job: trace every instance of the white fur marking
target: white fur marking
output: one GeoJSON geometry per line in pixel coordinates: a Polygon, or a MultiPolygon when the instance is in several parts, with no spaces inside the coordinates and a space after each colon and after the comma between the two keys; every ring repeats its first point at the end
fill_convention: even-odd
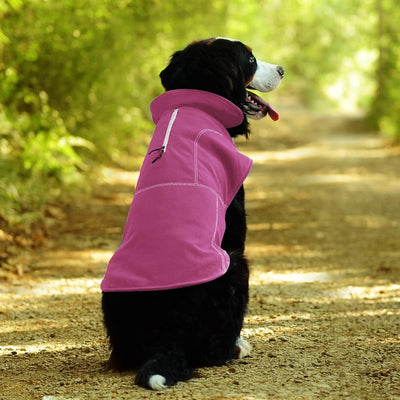
{"type": "Polygon", "coordinates": [[[262,92],[268,92],[276,88],[280,84],[282,77],[278,71],[278,66],[273,64],[257,60],[257,69],[252,81],[250,83],[250,87],[262,92]]]}
{"type": "Polygon", "coordinates": [[[165,377],[164,377],[161,375],[155,374],[157,375],[152,375],[149,380],[149,386],[154,390],[162,390],[166,388],[167,386],[165,385],[166,381],[165,377]]]}
{"type": "Polygon", "coordinates": [[[250,355],[252,348],[251,344],[241,337],[240,336],[237,340],[236,344],[239,350],[239,353],[238,358],[241,359],[249,355],[250,355]]]}

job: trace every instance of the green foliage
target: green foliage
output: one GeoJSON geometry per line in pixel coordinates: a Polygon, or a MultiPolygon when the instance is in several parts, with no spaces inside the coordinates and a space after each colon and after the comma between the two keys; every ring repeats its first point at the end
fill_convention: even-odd
{"type": "Polygon", "coordinates": [[[163,90],[157,75],[167,63],[171,53],[195,39],[213,36],[224,36],[237,38],[251,45],[259,58],[284,65],[287,73],[280,92],[296,95],[307,105],[319,104],[330,96],[343,105],[345,97],[374,110],[376,125],[393,136],[398,136],[399,116],[399,31],[396,27],[400,16],[395,0],[284,0],[238,0],[227,2],[220,0],[201,0],[194,2],[182,0],[0,0],[0,216],[13,220],[32,219],[48,201],[63,191],[88,185],[84,178],[97,163],[108,162],[125,163],[145,150],[152,128],[148,103],[163,90]]]}
{"type": "Polygon", "coordinates": [[[82,181],[80,171],[87,169],[83,160],[77,152],[77,148],[84,148],[92,149],[93,145],[82,138],[72,136],[66,129],[57,111],[50,108],[47,103],[47,98],[43,92],[38,97],[25,95],[24,102],[32,108],[30,113],[0,106],[0,216],[6,217],[9,222],[30,222],[40,216],[45,203],[59,194],[59,187],[68,185],[70,189],[82,181]]]}
{"type": "Polygon", "coordinates": [[[180,0],[169,2],[154,0],[83,0],[14,0],[0,3],[0,147],[1,163],[0,186],[0,215],[12,221],[29,220],[35,215],[40,215],[40,208],[62,190],[68,190],[86,182],[82,179],[94,162],[127,160],[126,155],[142,154],[152,128],[149,112],[149,102],[162,90],[157,75],[174,49],[196,37],[206,35],[209,27],[220,27],[225,7],[221,1],[210,2],[203,0],[193,3],[180,0]],[[202,28],[206,19],[210,25],[202,28]],[[192,26],[198,26],[194,34],[192,26]]]}
{"type": "Polygon", "coordinates": [[[377,85],[376,94],[371,108],[369,113],[369,117],[373,125],[377,127],[388,136],[398,141],[400,140],[400,77],[399,73],[400,67],[400,32],[398,24],[400,19],[400,9],[396,0],[378,0],[376,3],[377,7],[378,23],[377,33],[379,53],[376,72],[376,79],[377,85]]]}
{"type": "Polygon", "coordinates": [[[371,27],[375,24],[374,15],[371,11],[373,0],[351,0],[347,1],[339,0],[272,0],[260,2],[252,2],[250,8],[247,0],[236,0],[231,8],[232,18],[229,18],[228,28],[238,36],[250,42],[257,54],[268,60],[284,65],[287,72],[283,86],[291,95],[297,95],[302,102],[309,106],[318,106],[320,102],[325,108],[328,102],[327,89],[334,84],[346,87],[342,94],[334,96],[337,104],[343,105],[344,97],[353,97],[346,90],[353,90],[350,72],[354,72],[363,82],[356,88],[359,92],[355,100],[360,100],[361,95],[369,95],[371,90],[363,86],[372,68],[371,62],[368,66],[357,63],[357,54],[361,51],[371,51],[371,27]],[[246,10],[246,18],[243,20],[243,10],[246,10]]]}

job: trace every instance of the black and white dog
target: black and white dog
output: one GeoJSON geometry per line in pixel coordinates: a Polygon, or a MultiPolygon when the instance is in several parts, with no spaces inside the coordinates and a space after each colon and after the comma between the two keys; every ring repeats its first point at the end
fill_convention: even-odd
{"type": "Polygon", "coordinates": [[[137,370],[136,382],[143,387],[158,390],[190,378],[197,367],[221,365],[230,360],[248,355],[251,347],[240,335],[247,306],[249,269],[244,255],[246,228],[243,181],[251,168],[251,161],[237,151],[231,139],[239,135],[249,136],[248,116],[258,119],[268,115],[275,121],[279,116],[269,104],[246,88],[267,92],[276,88],[285,74],[282,67],[257,60],[249,47],[240,42],[222,38],[212,38],[194,42],[172,56],[169,65],[159,74],[166,91],[152,103],[153,119],[157,126],[140,174],[121,245],[111,260],[102,283],[104,321],[110,341],[111,351],[110,364],[116,370],[137,370]]]}

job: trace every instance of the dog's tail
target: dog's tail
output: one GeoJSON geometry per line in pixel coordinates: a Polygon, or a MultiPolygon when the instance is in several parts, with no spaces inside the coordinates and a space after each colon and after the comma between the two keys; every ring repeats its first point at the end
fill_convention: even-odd
{"type": "Polygon", "coordinates": [[[180,381],[184,381],[192,377],[194,373],[194,368],[189,367],[186,358],[184,351],[178,347],[175,347],[165,351],[158,350],[148,361],[144,363],[138,371],[136,378],[136,383],[139,385],[148,389],[161,390],[173,385],[180,381]]]}

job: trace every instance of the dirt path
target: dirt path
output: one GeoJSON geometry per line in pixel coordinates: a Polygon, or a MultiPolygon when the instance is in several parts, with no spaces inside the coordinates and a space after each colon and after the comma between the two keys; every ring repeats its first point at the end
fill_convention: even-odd
{"type": "Polygon", "coordinates": [[[24,267],[26,272],[22,278],[0,281],[0,399],[43,399],[47,400],[76,399],[258,399],[400,399],[400,149],[387,147],[381,139],[363,132],[356,119],[340,115],[312,116],[294,108],[281,111],[281,121],[276,124],[261,122],[255,123],[251,142],[240,144],[242,150],[254,159],[255,164],[247,183],[249,230],[247,252],[252,264],[251,301],[244,331],[254,348],[250,357],[223,367],[200,370],[197,378],[159,394],[133,386],[133,375],[113,373],[104,369],[108,351],[101,320],[99,285],[106,263],[119,241],[137,174],[108,170],[92,204],[71,206],[69,210],[51,209],[48,224],[54,234],[43,248],[27,255],[24,267]]]}

